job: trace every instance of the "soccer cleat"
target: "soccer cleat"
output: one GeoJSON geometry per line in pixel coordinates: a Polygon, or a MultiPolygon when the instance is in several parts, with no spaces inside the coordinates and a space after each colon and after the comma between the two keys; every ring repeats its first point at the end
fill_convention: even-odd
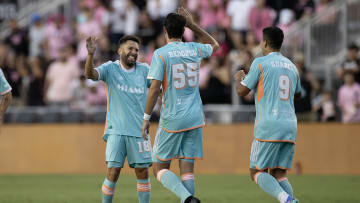
{"type": "Polygon", "coordinates": [[[293,198],[289,196],[287,200],[286,199],[286,203],[299,203],[299,201],[298,200],[293,198]]]}
{"type": "Polygon", "coordinates": [[[184,202],[185,203],[201,203],[201,201],[197,198],[193,196],[189,196],[184,202]]]}

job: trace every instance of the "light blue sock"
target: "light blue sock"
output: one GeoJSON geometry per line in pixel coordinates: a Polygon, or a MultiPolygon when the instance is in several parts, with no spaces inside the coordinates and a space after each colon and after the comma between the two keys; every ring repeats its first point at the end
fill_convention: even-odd
{"type": "Polygon", "coordinates": [[[286,193],[287,193],[292,197],[294,197],[293,190],[293,189],[290,183],[287,178],[280,178],[282,179],[278,179],[278,181],[280,185],[286,193]]]}
{"type": "Polygon", "coordinates": [[[139,203],[149,203],[150,201],[150,194],[151,188],[150,179],[137,179],[137,191],[139,203]]]}
{"type": "Polygon", "coordinates": [[[285,192],[276,179],[272,176],[267,173],[263,172],[260,172],[255,175],[255,180],[262,190],[280,201],[280,203],[285,203],[291,198],[289,194],[285,192]]]}
{"type": "Polygon", "coordinates": [[[190,196],[192,196],[192,195],[185,187],[182,183],[180,179],[172,172],[166,169],[163,169],[159,171],[157,175],[157,179],[163,184],[163,186],[171,191],[182,200],[180,201],[183,202],[190,196]]]}
{"type": "Polygon", "coordinates": [[[194,173],[193,175],[193,173],[186,173],[185,175],[184,173],[181,177],[182,182],[186,189],[194,196],[195,192],[194,173]]]}
{"type": "Polygon", "coordinates": [[[112,203],[114,192],[115,190],[116,182],[113,182],[109,181],[106,177],[102,186],[102,203],[112,203]]]}

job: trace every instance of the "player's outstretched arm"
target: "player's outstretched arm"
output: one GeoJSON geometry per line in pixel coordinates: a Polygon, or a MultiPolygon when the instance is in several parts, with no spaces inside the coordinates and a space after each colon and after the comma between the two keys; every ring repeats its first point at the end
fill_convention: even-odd
{"type": "Polygon", "coordinates": [[[9,92],[5,94],[4,94],[0,102],[0,125],[3,121],[3,117],[5,113],[6,110],[10,104],[12,100],[12,95],[11,91],[9,92]]]}
{"type": "Polygon", "coordinates": [[[234,78],[237,92],[239,96],[246,96],[250,91],[250,89],[245,86],[241,84],[242,81],[245,77],[245,72],[242,70],[241,70],[236,73],[235,72],[234,78]]]}
{"type": "Polygon", "coordinates": [[[99,76],[97,71],[94,69],[93,60],[93,56],[95,52],[97,43],[97,38],[93,37],[90,37],[86,39],[86,45],[88,52],[85,65],[85,75],[87,79],[98,80],[99,76]]]}
{"type": "Polygon", "coordinates": [[[148,91],[148,98],[147,96],[146,106],[144,114],[144,119],[142,127],[142,137],[146,140],[148,139],[147,135],[149,130],[150,125],[149,118],[150,120],[150,116],[156,103],[160,92],[161,81],[157,80],[152,80],[151,86],[150,87],[148,91]]]}
{"type": "Polygon", "coordinates": [[[181,7],[178,9],[178,13],[186,18],[186,27],[187,27],[192,30],[199,39],[201,43],[208,44],[210,44],[212,47],[214,52],[215,51],[219,48],[219,45],[217,41],[208,33],[195,23],[190,13],[185,8],[181,7]]]}

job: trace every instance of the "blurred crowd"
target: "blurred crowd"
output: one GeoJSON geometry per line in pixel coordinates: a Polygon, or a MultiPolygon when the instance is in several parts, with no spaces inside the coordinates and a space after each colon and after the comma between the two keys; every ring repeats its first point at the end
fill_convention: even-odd
{"type": "MultiPolygon", "coordinates": [[[[100,38],[95,58],[97,66],[109,60],[117,60],[117,42],[122,36],[133,33],[142,39],[141,53],[138,60],[150,64],[154,50],[166,44],[163,34],[162,21],[168,13],[175,11],[180,5],[188,8],[200,26],[209,32],[219,41],[220,46],[219,50],[201,64],[199,84],[201,96],[204,104],[231,104],[231,93],[232,75],[236,70],[243,68],[248,71],[253,59],[261,54],[259,43],[264,27],[275,25],[286,31],[297,21],[307,20],[316,13],[326,10],[331,0],[296,0],[290,1],[266,0],[116,0],[79,0],[75,6],[77,15],[72,17],[60,14],[54,14],[47,17],[34,13],[31,18],[31,23],[26,27],[20,27],[15,19],[9,22],[10,35],[0,41],[0,65],[13,89],[14,106],[69,106],[75,109],[83,109],[93,106],[106,105],[106,95],[103,83],[86,80],[83,74],[85,61],[87,54],[84,40],[91,35],[100,38]]],[[[343,83],[339,84],[339,92],[324,90],[321,83],[304,64],[304,56],[300,53],[295,53],[292,57],[298,68],[302,78],[303,98],[295,104],[300,120],[318,121],[332,121],[336,119],[338,108],[343,114],[342,118],[344,122],[360,121],[360,88],[358,83],[360,78],[358,52],[356,45],[351,45],[346,59],[339,69],[338,76],[343,83]],[[333,100],[337,97],[338,101],[333,100]]],[[[254,104],[253,93],[241,99],[241,104],[254,104]]],[[[184,41],[192,41],[197,39],[190,30],[185,30],[184,41]]]]}

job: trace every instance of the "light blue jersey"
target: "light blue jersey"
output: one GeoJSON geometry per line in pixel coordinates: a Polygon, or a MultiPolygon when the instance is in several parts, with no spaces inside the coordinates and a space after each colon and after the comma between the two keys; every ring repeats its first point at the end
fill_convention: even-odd
{"type": "Polygon", "coordinates": [[[7,81],[1,68],[0,71],[0,95],[3,95],[11,91],[12,89],[8,82],[7,81]]]}
{"type": "Polygon", "coordinates": [[[294,64],[288,59],[277,52],[273,52],[266,56],[255,59],[252,64],[249,72],[241,84],[247,87],[247,88],[255,90],[256,106],[256,118],[254,130],[254,136],[258,141],[279,142],[290,142],[295,143],[297,131],[297,120],[294,107],[294,94],[301,92],[301,86],[298,72],[294,64]]]}
{"type": "Polygon", "coordinates": [[[112,134],[141,137],[141,130],[143,119],[143,114],[145,109],[147,93],[147,89],[150,85],[150,80],[146,80],[149,70],[149,65],[142,63],[136,63],[135,68],[128,70],[122,67],[119,61],[114,61],[116,62],[109,61],[96,68],[96,69],[99,74],[99,80],[106,82],[107,100],[107,115],[105,127],[105,140],[107,139],[107,135],[112,134]]]}
{"type": "Polygon", "coordinates": [[[200,97],[198,83],[199,85],[199,72],[201,60],[204,58],[210,57],[212,53],[212,48],[210,44],[204,44],[192,42],[188,43],[180,42],[172,42],[163,47],[156,50],[153,56],[148,79],[153,79],[162,81],[162,89],[163,91],[161,116],[163,128],[166,132],[172,133],[185,131],[201,127],[204,125],[204,118],[201,98],[200,97]]]}

